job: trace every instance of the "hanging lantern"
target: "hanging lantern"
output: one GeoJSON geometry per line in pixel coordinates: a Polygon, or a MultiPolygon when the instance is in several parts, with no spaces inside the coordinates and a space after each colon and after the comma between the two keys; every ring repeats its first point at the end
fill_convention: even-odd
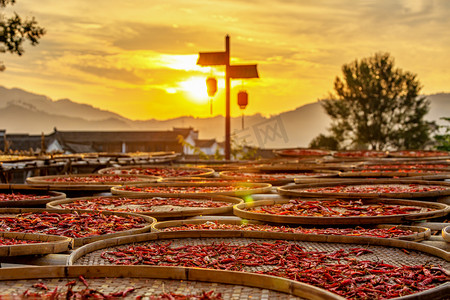
{"type": "Polygon", "coordinates": [[[238,92],[238,104],[241,109],[245,109],[248,104],[248,93],[244,90],[242,90],[238,92]]]}
{"type": "Polygon", "coordinates": [[[216,94],[217,90],[217,80],[213,77],[209,77],[206,79],[207,91],[209,97],[213,97],[216,94]]]}

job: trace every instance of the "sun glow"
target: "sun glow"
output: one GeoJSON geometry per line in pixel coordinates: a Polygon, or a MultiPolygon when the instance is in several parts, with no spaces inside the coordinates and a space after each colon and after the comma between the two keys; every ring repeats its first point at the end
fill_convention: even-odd
{"type": "Polygon", "coordinates": [[[206,77],[192,77],[188,79],[179,83],[179,89],[187,93],[191,99],[195,102],[200,103],[205,103],[207,102],[209,98],[207,93],[206,84],[206,77]]]}

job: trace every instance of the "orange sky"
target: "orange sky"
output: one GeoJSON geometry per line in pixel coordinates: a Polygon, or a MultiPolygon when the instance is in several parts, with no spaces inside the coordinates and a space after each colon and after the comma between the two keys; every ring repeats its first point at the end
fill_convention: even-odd
{"type": "Polygon", "coordinates": [[[195,65],[198,51],[224,51],[224,35],[230,34],[232,63],[257,64],[261,79],[233,80],[232,100],[232,116],[241,115],[235,96],[243,85],[250,95],[246,114],[260,113],[266,116],[290,110],[325,97],[332,90],[334,78],[338,75],[343,64],[380,52],[389,52],[395,59],[398,67],[416,73],[424,87],[423,94],[449,92],[450,72],[450,36],[447,31],[450,26],[450,0],[347,0],[343,1],[329,0],[318,1],[310,0],[192,0],[188,1],[174,0],[155,1],[77,0],[18,0],[17,4],[2,11],[8,16],[15,10],[22,16],[34,16],[47,32],[37,47],[25,46],[26,52],[22,57],[5,54],[0,55],[7,69],[0,73],[1,85],[9,88],[16,87],[47,96],[54,100],[65,98],[115,112],[131,119],[164,119],[187,115],[209,117],[210,113],[203,82],[211,73],[219,78],[219,91],[214,100],[213,114],[224,114],[223,68],[202,68],[195,65]]]}

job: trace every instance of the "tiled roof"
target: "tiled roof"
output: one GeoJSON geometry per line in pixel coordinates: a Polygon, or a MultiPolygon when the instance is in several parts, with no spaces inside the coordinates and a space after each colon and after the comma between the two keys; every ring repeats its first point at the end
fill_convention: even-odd
{"type": "Polygon", "coordinates": [[[211,147],[216,143],[217,143],[215,139],[196,139],[195,141],[195,145],[196,147],[205,148],[211,147]]]}
{"type": "Polygon", "coordinates": [[[181,135],[185,138],[189,135],[189,131],[117,131],[105,131],[101,132],[97,131],[58,131],[52,134],[56,138],[66,142],[79,143],[95,142],[99,143],[104,142],[143,142],[148,141],[161,142],[176,141],[178,136],[181,135]]]}

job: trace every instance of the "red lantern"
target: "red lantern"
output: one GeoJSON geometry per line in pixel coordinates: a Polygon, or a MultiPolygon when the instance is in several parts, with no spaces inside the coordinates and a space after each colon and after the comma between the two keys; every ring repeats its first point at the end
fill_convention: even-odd
{"type": "Polygon", "coordinates": [[[209,97],[213,97],[217,91],[217,80],[213,77],[209,77],[206,79],[207,91],[209,97]]]}
{"type": "Polygon", "coordinates": [[[238,104],[241,109],[245,109],[248,104],[248,93],[244,90],[238,92],[238,104]]]}

